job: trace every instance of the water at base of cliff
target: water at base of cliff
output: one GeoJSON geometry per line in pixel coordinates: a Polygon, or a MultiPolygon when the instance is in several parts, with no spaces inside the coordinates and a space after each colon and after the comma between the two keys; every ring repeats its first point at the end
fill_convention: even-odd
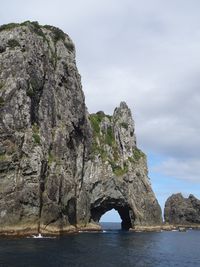
{"type": "Polygon", "coordinates": [[[190,230],[186,232],[172,232],[150,233],[133,233],[125,232],[120,230],[120,224],[107,224],[103,223],[104,232],[100,233],[83,233],[54,238],[30,238],[14,239],[4,238],[0,239],[0,267],[52,267],[107,267],[129,267],[133,266],[144,267],[164,267],[175,266],[181,267],[200,266],[200,255],[199,251],[200,231],[190,230]]]}

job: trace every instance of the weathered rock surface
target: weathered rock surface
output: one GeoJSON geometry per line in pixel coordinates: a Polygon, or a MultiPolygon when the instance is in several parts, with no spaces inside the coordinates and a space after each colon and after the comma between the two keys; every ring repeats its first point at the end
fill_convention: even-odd
{"type": "Polygon", "coordinates": [[[90,115],[90,119],[93,131],[93,138],[92,151],[93,159],[87,163],[85,171],[85,178],[86,188],[90,195],[91,215],[92,220],[98,222],[101,216],[108,210],[112,208],[116,209],[122,218],[122,228],[127,229],[137,226],[144,226],[161,224],[161,211],[154,194],[151,188],[150,181],[147,175],[146,155],[136,147],[136,142],[134,124],[130,110],[123,101],[119,107],[115,109],[113,116],[106,115],[102,112],[90,115]]]}
{"type": "Polygon", "coordinates": [[[176,225],[188,225],[192,226],[192,224],[200,224],[200,200],[199,200],[195,197],[193,195],[189,195],[189,197],[188,198],[184,198],[181,193],[177,193],[179,194],[174,194],[168,198],[165,204],[164,214],[165,222],[176,225]]]}
{"type": "Polygon", "coordinates": [[[134,126],[130,110],[123,101],[115,110],[113,116],[106,115],[102,112],[95,114],[89,115],[86,108],[79,74],[76,67],[74,46],[70,38],[60,30],[51,26],[41,26],[37,23],[24,22],[26,23],[4,25],[0,27],[0,233],[57,233],[79,229],[90,228],[94,229],[94,225],[107,210],[114,208],[118,211],[122,219],[122,227],[126,229],[138,226],[153,226],[161,223],[161,211],[151,187],[147,172],[146,157],[136,146],[134,126]]]}

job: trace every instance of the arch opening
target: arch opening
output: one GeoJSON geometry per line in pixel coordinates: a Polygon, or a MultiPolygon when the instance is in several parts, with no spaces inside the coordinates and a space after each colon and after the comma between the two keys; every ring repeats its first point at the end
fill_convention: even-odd
{"type": "Polygon", "coordinates": [[[121,230],[121,219],[118,212],[114,209],[111,209],[103,214],[100,219],[99,223],[100,223],[102,229],[106,231],[117,231],[121,230]]]}
{"type": "Polygon", "coordinates": [[[121,219],[118,212],[114,209],[112,209],[108,211],[103,214],[100,219],[100,223],[121,223],[121,219]]]}
{"type": "Polygon", "coordinates": [[[133,216],[130,216],[131,212],[131,211],[130,207],[126,204],[116,203],[116,199],[114,202],[110,201],[104,201],[101,205],[95,206],[94,204],[91,208],[91,221],[96,222],[94,223],[99,223],[100,220],[102,216],[103,215],[108,211],[113,209],[117,211],[121,219],[121,229],[124,230],[128,230],[133,227],[132,226],[131,217],[133,216]]]}

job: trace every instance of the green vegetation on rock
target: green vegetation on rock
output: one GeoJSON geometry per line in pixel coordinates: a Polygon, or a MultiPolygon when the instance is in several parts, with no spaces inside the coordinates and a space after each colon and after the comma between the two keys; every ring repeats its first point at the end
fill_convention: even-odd
{"type": "Polygon", "coordinates": [[[32,88],[29,87],[27,91],[27,96],[31,97],[30,98],[34,96],[34,92],[32,88]]]}
{"type": "Polygon", "coordinates": [[[65,33],[63,31],[56,27],[48,25],[44,25],[44,29],[45,28],[53,32],[54,36],[54,41],[55,43],[60,40],[64,41],[65,39],[65,33]]]}
{"type": "Polygon", "coordinates": [[[100,132],[100,124],[102,120],[105,115],[99,112],[100,113],[92,114],[91,114],[89,118],[90,120],[94,135],[98,135],[100,132]]]}
{"type": "Polygon", "coordinates": [[[121,176],[128,172],[128,166],[125,161],[124,164],[123,168],[115,163],[116,162],[111,161],[109,162],[112,168],[113,172],[116,176],[121,176]]]}
{"type": "Polygon", "coordinates": [[[39,134],[35,133],[33,133],[33,138],[35,143],[39,145],[40,143],[40,138],[39,134]]]}
{"type": "Polygon", "coordinates": [[[54,37],[54,41],[55,45],[59,40],[62,40],[63,41],[66,48],[72,52],[74,51],[74,44],[70,41],[66,41],[66,35],[63,31],[56,27],[48,25],[46,25],[43,27],[49,30],[53,33],[54,37]]]}
{"type": "Polygon", "coordinates": [[[4,86],[4,84],[1,80],[0,83],[0,91],[4,86]]]}
{"type": "Polygon", "coordinates": [[[40,36],[45,40],[46,40],[46,37],[42,30],[40,24],[39,26],[38,22],[32,22],[31,25],[33,26],[33,30],[36,34],[40,36]]]}
{"type": "Polygon", "coordinates": [[[111,120],[111,116],[106,115],[102,112],[100,111],[95,114],[91,114],[89,118],[90,120],[93,131],[93,138],[92,153],[95,154],[100,154],[100,155],[103,161],[108,160],[108,156],[106,150],[105,152],[104,146],[107,145],[112,146],[114,149],[115,145],[115,141],[113,131],[111,126],[109,126],[105,132],[100,132],[100,125],[104,117],[110,118],[108,119],[111,120]]]}
{"type": "Polygon", "coordinates": [[[5,24],[0,26],[0,32],[4,30],[8,30],[7,31],[12,29],[16,27],[19,27],[21,25],[17,23],[8,23],[10,24],[5,24]]]}
{"type": "Polygon", "coordinates": [[[4,97],[0,97],[0,108],[4,106],[5,102],[3,98],[4,97]]]}
{"type": "Polygon", "coordinates": [[[57,156],[56,156],[52,150],[50,150],[48,156],[48,166],[51,166],[52,163],[55,163],[57,165],[61,165],[62,163],[62,159],[61,159],[57,156]]]}
{"type": "Polygon", "coordinates": [[[30,78],[29,87],[28,86],[26,93],[27,93],[27,97],[28,96],[31,98],[35,98],[37,99],[40,94],[40,93],[42,89],[42,87],[39,81],[34,77],[34,76],[30,78]]]}
{"type": "Polygon", "coordinates": [[[29,21],[26,21],[22,23],[17,26],[29,26],[29,27],[33,32],[39,36],[41,36],[45,41],[46,39],[46,37],[41,28],[42,26],[36,21],[31,21],[33,22],[29,21]]]}
{"type": "MultiPolygon", "coordinates": [[[[66,48],[70,51],[73,52],[75,49],[73,42],[70,39],[66,38],[66,34],[63,31],[56,27],[48,25],[43,26],[41,25],[36,21],[30,22],[32,21],[26,21],[22,23],[13,23],[7,24],[0,26],[0,32],[5,30],[8,31],[18,27],[26,26],[27,27],[33,32],[39,36],[42,37],[44,42],[47,42],[48,45],[52,55],[52,62],[54,69],[56,68],[59,58],[57,55],[56,43],[61,40],[66,48]],[[44,32],[44,28],[50,31],[51,31],[55,47],[55,49],[54,50],[51,46],[48,38],[44,32]]],[[[21,45],[14,39],[9,41],[8,45],[12,48],[14,48],[21,45]]],[[[22,52],[26,52],[24,48],[22,48],[22,52]]]]}
{"type": "Polygon", "coordinates": [[[133,153],[132,157],[129,157],[129,161],[132,162],[137,162],[142,158],[146,157],[146,156],[141,150],[136,147],[135,147],[133,151],[133,153]]]}
{"type": "Polygon", "coordinates": [[[56,69],[57,63],[60,58],[58,57],[57,52],[56,43],[60,40],[62,40],[64,43],[65,46],[65,33],[63,31],[56,27],[48,25],[44,25],[46,26],[42,26],[46,29],[52,32],[53,36],[54,47],[54,51],[50,45],[49,41],[46,37],[46,40],[48,44],[49,48],[51,52],[52,57],[51,58],[51,62],[54,68],[55,69],[56,69]]]}
{"type": "MultiPolygon", "coordinates": [[[[101,157],[102,161],[106,162],[107,161],[111,165],[113,172],[116,176],[121,176],[128,172],[128,168],[129,162],[133,163],[137,163],[140,159],[145,157],[145,154],[140,150],[136,147],[133,150],[132,156],[127,159],[127,160],[123,162],[123,167],[119,162],[120,158],[120,152],[114,136],[113,128],[112,127],[112,122],[109,127],[109,123],[106,129],[105,130],[101,125],[102,122],[105,117],[109,118],[110,122],[112,119],[112,117],[104,114],[104,112],[100,111],[95,114],[91,114],[89,118],[90,120],[93,131],[93,135],[92,154],[93,156],[98,155],[101,157]],[[108,148],[106,147],[110,145],[110,153],[108,148]]],[[[123,122],[119,125],[127,130],[128,130],[128,124],[124,122],[123,122]]]]}
{"type": "Polygon", "coordinates": [[[100,155],[100,156],[103,162],[108,161],[110,164],[113,170],[114,174],[118,176],[122,175],[127,172],[127,168],[122,168],[116,164],[117,160],[119,160],[119,153],[116,142],[114,136],[113,130],[111,126],[109,126],[103,131],[101,131],[101,127],[100,125],[103,119],[103,118],[107,117],[110,121],[112,120],[112,116],[107,115],[100,111],[95,114],[91,114],[89,118],[90,120],[93,131],[93,137],[92,152],[93,156],[96,155],[100,155]],[[113,154],[113,159],[110,158],[110,156],[106,150],[106,145],[111,147],[111,150],[113,154]]]}
{"type": "Polygon", "coordinates": [[[127,131],[128,129],[128,124],[124,122],[120,123],[121,127],[126,129],[127,131]]]}
{"type": "Polygon", "coordinates": [[[5,161],[7,158],[8,157],[4,154],[1,154],[0,157],[0,161],[5,161]]]}
{"type": "Polygon", "coordinates": [[[13,23],[5,24],[1,26],[0,27],[0,32],[5,30],[8,31],[21,26],[31,26],[33,30],[36,34],[40,36],[45,37],[45,36],[42,30],[41,31],[41,27],[37,21],[32,21],[34,22],[28,21],[26,21],[22,23],[13,23]]]}
{"type": "Polygon", "coordinates": [[[111,127],[109,126],[105,135],[105,143],[109,145],[110,146],[112,146],[113,145],[115,141],[113,131],[111,127]]]}
{"type": "Polygon", "coordinates": [[[40,136],[38,134],[34,133],[33,132],[33,137],[34,141],[36,144],[40,144],[40,136]]]}
{"type": "Polygon", "coordinates": [[[8,43],[7,43],[9,47],[13,49],[17,47],[20,47],[20,45],[18,41],[14,39],[12,39],[8,40],[8,43]]]}
{"type": "Polygon", "coordinates": [[[34,124],[32,127],[33,134],[32,135],[34,142],[34,143],[39,145],[41,140],[40,141],[39,128],[37,124],[34,124]]]}
{"type": "Polygon", "coordinates": [[[55,161],[56,161],[55,157],[53,156],[51,152],[50,152],[48,156],[48,165],[50,165],[55,161]]]}

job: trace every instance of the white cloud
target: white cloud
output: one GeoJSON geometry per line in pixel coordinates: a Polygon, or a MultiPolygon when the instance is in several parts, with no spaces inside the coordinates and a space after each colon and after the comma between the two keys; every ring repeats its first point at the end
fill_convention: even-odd
{"type": "Polygon", "coordinates": [[[153,171],[156,172],[178,179],[181,179],[194,182],[200,182],[200,168],[199,170],[200,163],[200,159],[193,160],[181,160],[173,158],[172,158],[163,162],[158,166],[153,167],[153,171]]]}

